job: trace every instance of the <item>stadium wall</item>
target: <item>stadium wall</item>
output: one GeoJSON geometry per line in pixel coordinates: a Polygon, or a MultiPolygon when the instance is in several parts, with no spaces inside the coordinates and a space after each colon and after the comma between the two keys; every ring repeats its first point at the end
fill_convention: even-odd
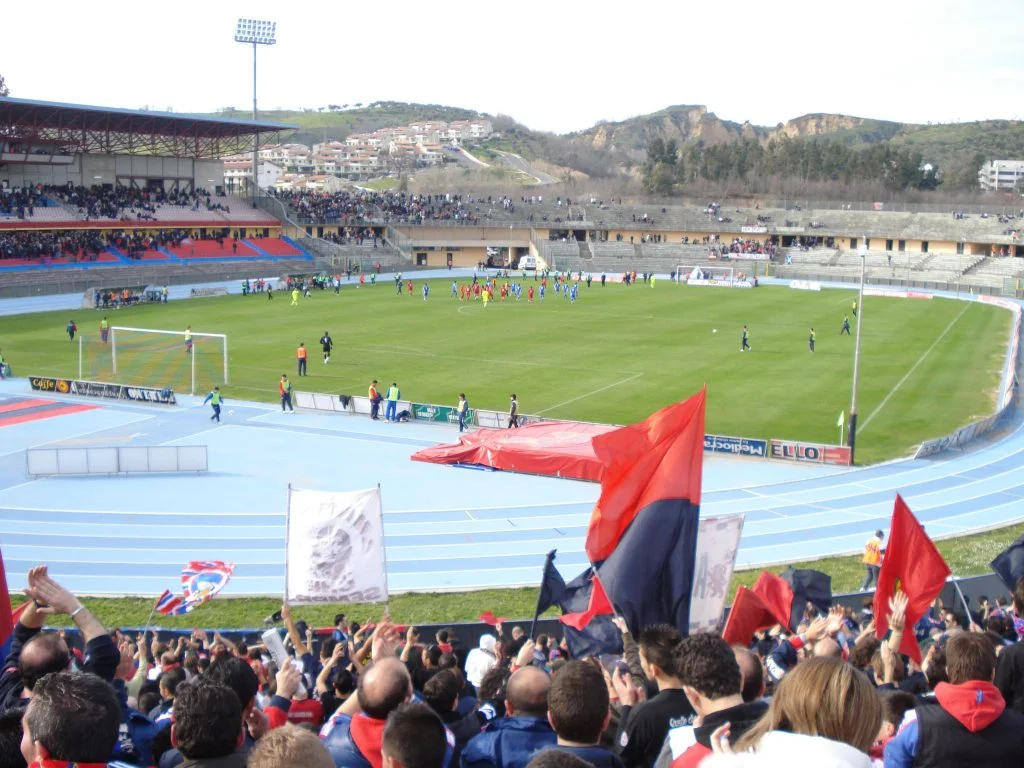
{"type": "Polygon", "coordinates": [[[28,163],[24,164],[6,164],[0,171],[0,181],[14,187],[39,184],[64,186],[69,182],[76,186],[87,186],[119,183],[127,187],[133,182],[144,188],[148,179],[160,179],[166,182],[183,181],[212,192],[224,185],[223,162],[170,157],[121,155],[76,154],[70,164],[58,165],[28,163]]]}

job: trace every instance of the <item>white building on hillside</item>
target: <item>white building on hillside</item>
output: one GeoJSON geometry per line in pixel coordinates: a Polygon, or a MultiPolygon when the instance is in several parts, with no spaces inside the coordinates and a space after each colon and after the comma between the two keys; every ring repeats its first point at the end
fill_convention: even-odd
{"type": "Polygon", "coordinates": [[[979,184],[982,189],[988,191],[1013,191],[1019,183],[1024,183],[1024,160],[992,160],[985,164],[979,171],[979,184]]]}

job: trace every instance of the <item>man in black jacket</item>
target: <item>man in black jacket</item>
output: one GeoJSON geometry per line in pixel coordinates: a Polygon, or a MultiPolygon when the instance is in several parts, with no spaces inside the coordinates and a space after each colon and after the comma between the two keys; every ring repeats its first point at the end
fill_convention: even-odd
{"type": "Polygon", "coordinates": [[[742,695],[743,677],[734,652],[720,635],[707,633],[699,633],[684,638],[677,647],[676,656],[677,669],[685,693],[701,720],[701,724],[693,728],[694,743],[674,762],[673,766],[696,766],[712,751],[710,738],[712,733],[726,723],[730,724],[730,740],[735,741],[757,722],[769,707],[763,700],[745,702],[742,695]]]}
{"type": "Polygon", "coordinates": [[[657,758],[669,729],[692,723],[695,713],[684,692],[676,669],[675,651],[681,639],[681,633],[670,625],[657,625],[644,629],[639,638],[639,653],[642,670],[646,680],[656,683],[658,694],[636,707],[638,697],[629,674],[622,676],[617,668],[613,676],[613,684],[622,706],[622,712],[617,740],[619,754],[626,768],[649,768],[657,758]]]}
{"type": "Polygon", "coordinates": [[[66,641],[57,633],[41,633],[47,615],[69,615],[79,629],[85,642],[82,671],[91,673],[108,682],[112,681],[120,661],[120,653],[101,623],[72,593],[50,578],[45,565],[34,567],[29,571],[27,593],[32,600],[15,625],[10,653],[0,674],[0,712],[17,707],[24,707],[31,696],[36,682],[49,673],[67,670],[70,666],[70,653],[66,641]]]}
{"type": "MultiPolygon", "coordinates": [[[[999,655],[994,682],[1005,700],[1007,706],[1019,712],[1024,713],[1024,640],[1003,649],[999,655]]],[[[1024,616],[1024,577],[1016,582],[1013,601],[1018,616],[1024,616]]]]}

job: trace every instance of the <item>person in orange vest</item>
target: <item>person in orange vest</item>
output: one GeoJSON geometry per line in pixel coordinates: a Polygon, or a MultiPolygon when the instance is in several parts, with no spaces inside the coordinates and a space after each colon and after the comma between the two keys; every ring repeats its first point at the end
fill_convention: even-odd
{"type": "Polygon", "coordinates": [[[300,343],[296,353],[298,371],[298,375],[302,376],[306,375],[307,363],[307,350],[304,346],[304,343],[300,343]]]}
{"type": "Polygon", "coordinates": [[[882,544],[884,537],[882,530],[876,530],[874,537],[867,542],[865,546],[862,562],[865,566],[866,572],[865,578],[860,588],[860,591],[865,591],[873,584],[877,584],[879,575],[882,556],[882,544]]]}
{"type": "Polygon", "coordinates": [[[291,384],[288,380],[286,375],[283,375],[279,381],[279,392],[281,399],[281,412],[290,411],[294,414],[294,408],[291,399],[292,388],[291,384]]]}
{"type": "Polygon", "coordinates": [[[377,389],[378,380],[374,379],[369,388],[368,397],[370,401],[370,418],[373,420],[379,420],[379,405],[382,399],[382,398],[377,389]]]}
{"type": "Polygon", "coordinates": [[[411,298],[413,295],[413,281],[409,280],[407,284],[407,288],[408,294],[411,298]]]}

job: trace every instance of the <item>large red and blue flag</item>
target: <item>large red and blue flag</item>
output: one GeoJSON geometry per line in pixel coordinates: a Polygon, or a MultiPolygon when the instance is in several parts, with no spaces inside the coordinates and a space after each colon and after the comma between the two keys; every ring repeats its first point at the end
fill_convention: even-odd
{"type": "Polygon", "coordinates": [[[706,391],[702,391],[687,400],[659,410],[643,421],[593,438],[594,451],[602,463],[601,494],[589,524],[585,549],[611,602],[634,634],[655,623],[669,623],[685,633],[689,630],[690,599],[693,587],[701,491],[706,391]]]}

